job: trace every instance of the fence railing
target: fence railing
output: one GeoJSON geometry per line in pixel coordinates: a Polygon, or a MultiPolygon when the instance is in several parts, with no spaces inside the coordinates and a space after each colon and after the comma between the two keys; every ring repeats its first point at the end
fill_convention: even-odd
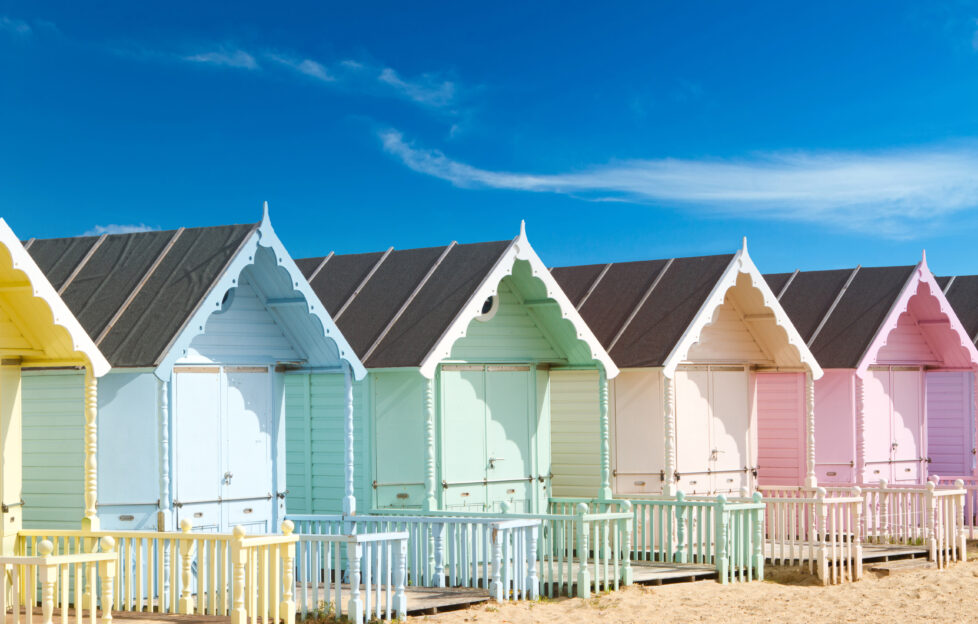
{"type": "Polygon", "coordinates": [[[964,529],[968,539],[978,539],[978,476],[968,475],[963,476],[941,477],[935,478],[939,486],[949,487],[951,486],[966,490],[965,494],[963,516],[964,529]]]}
{"type": "MultiPolygon", "coordinates": [[[[300,536],[293,535],[294,526],[290,521],[284,521],[281,535],[261,536],[247,536],[245,528],[239,525],[235,527],[231,544],[232,574],[232,599],[231,624],[272,623],[294,624],[296,612],[294,597],[295,545],[300,536]]],[[[190,559],[184,552],[186,541],[181,546],[182,561],[183,592],[180,602],[181,608],[187,603],[186,612],[193,613],[193,600],[190,589],[191,577],[190,559]]]]}
{"type": "MultiPolygon", "coordinates": [[[[255,614],[268,614],[287,624],[293,622],[295,610],[283,610],[286,594],[291,595],[286,575],[291,573],[292,565],[286,566],[283,559],[294,556],[294,546],[297,536],[291,536],[292,523],[282,523],[283,535],[245,538],[240,527],[233,533],[194,533],[188,519],[181,523],[181,532],[53,530],[23,530],[18,533],[17,553],[25,556],[37,553],[42,541],[51,541],[56,555],[71,555],[97,552],[98,545],[109,539],[115,544],[117,555],[117,577],[113,589],[113,600],[118,611],[149,611],[171,614],[234,615],[236,598],[244,600],[244,617],[239,610],[237,617],[255,618],[255,614]],[[240,580],[235,576],[234,551],[240,533],[245,542],[241,546],[243,557],[251,563],[240,580]]],[[[85,593],[89,591],[87,579],[82,579],[85,593]]]]}
{"type": "Polygon", "coordinates": [[[52,624],[56,610],[61,611],[61,622],[69,622],[70,607],[74,607],[76,622],[86,620],[84,611],[88,611],[87,622],[111,624],[113,607],[113,585],[116,575],[116,556],[113,539],[102,540],[102,551],[84,554],[60,555],[54,553],[54,544],[47,540],[39,542],[34,555],[24,555],[0,557],[2,569],[2,585],[0,589],[0,614],[4,619],[9,608],[12,612],[12,622],[20,624],[22,608],[27,624],[33,623],[33,610],[39,603],[41,607],[41,624],[52,624]]]}
{"type": "Polygon", "coordinates": [[[855,487],[848,492],[849,496],[829,496],[825,488],[792,490],[786,489],[765,491],[763,501],[766,507],[766,538],[768,555],[772,562],[781,565],[806,565],[825,584],[859,580],[862,576],[862,521],[864,500],[861,488],[855,487]]]}
{"type": "Polygon", "coordinates": [[[301,534],[297,545],[296,574],[299,612],[303,618],[320,611],[342,617],[344,613],[352,623],[359,624],[372,620],[406,619],[407,603],[405,593],[406,573],[405,564],[408,546],[408,534],[404,532],[349,534],[301,534]],[[344,611],[344,581],[348,584],[348,600],[344,611]]]}
{"type": "Polygon", "coordinates": [[[551,510],[559,512],[583,502],[593,511],[622,511],[632,513],[631,558],[635,561],[690,563],[715,566],[719,582],[762,580],[764,572],[763,514],[765,506],[757,500],[747,501],[730,501],[723,495],[716,497],[688,497],[680,491],[675,498],[661,496],[636,498],[632,496],[612,499],[551,498],[551,510]]]}
{"type": "Polygon", "coordinates": [[[630,538],[631,511],[615,513],[591,513],[584,505],[573,514],[527,514],[433,511],[429,512],[384,510],[356,516],[291,516],[302,533],[325,534],[353,529],[356,533],[405,531],[409,534],[407,565],[408,585],[424,586],[480,587],[490,589],[494,597],[502,587],[502,599],[534,598],[541,594],[547,596],[572,595],[588,596],[591,591],[606,591],[631,583],[630,538]],[[501,550],[499,567],[494,562],[497,547],[501,550]],[[503,574],[496,585],[497,569],[503,574]]]}

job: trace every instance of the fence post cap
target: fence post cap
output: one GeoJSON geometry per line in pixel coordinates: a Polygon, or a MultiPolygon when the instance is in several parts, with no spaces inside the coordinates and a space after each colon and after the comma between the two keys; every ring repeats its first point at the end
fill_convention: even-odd
{"type": "Polygon", "coordinates": [[[677,501],[681,501],[685,500],[686,496],[686,494],[681,490],[677,490],[676,495],[676,499],[677,501]]]}
{"type": "Polygon", "coordinates": [[[283,535],[291,535],[294,531],[294,523],[290,520],[287,519],[282,522],[281,528],[283,535]]]}
{"type": "Polygon", "coordinates": [[[862,491],[861,487],[857,486],[854,486],[852,490],[853,491],[853,495],[859,497],[862,495],[862,491]]]}
{"type": "Polygon", "coordinates": [[[879,479],[880,487],[885,488],[887,487],[888,483],[887,479],[883,478],[879,479]]]}
{"type": "Polygon", "coordinates": [[[189,533],[192,529],[192,522],[189,518],[185,518],[180,521],[180,528],[183,533],[189,533]]]}
{"type": "Polygon", "coordinates": [[[718,502],[722,504],[726,504],[728,500],[726,495],[724,494],[720,494],[717,498],[718,502]]]}
{"type": "Polygon", "coordinates": [[[762,500],[763,496],[762,496],[761,492],[755,491],[752,497],[754,501],[754,502],[758,503],[762,502],[762,500]]]}
{"type": "Polygon", "coordinates": [[[935,483],[935,484],[939,484],[941,477],[938,475],[934,474],[929,477],[928,481],[931,481],[935,483]]]}
{"type": "Polygon", "coordinates": [[[588,506],[586,503],[582,502],[577,504],[576,509],[578,514],[581,515],[587,514],[588,510],[588,506]]]}
{"type": "Polygon", "coordinates": [[[963,479],[960,479],[960,478],[955,480],[954,485],[956,489],[960,489],[964,488],[964,483],[963,479]]]}
{"type": "Polygon", "coordinates": [[[936,488],[935,483],[931,481],[927,481],[926,487],[929,492],[933,492],[936,488]]]}
{"type": "Polygon", "coordinates": [[[52,554],[54,550],[54,544],[49,540],[46,539],[41,541],[38,545],[38,552],[42,557],[46,557],[52,554]]]}
{"type": "Polygon", "coordinates": [[[631,512],[633,507],[632,503],[628,500],[623,500],[621,503],[622,509],[626,512],[631,512]]]}
{"type": "Polygon", "coordinates": [[[512,512],[512,504],[508,501],[503,501],[500,506],[502,514],[508,514],[512,512]]]}
{"type": "Polygon", "coordinates": [[[816,488],[816,496],[819,498],[823,498],[827,495],[827,491],[823,486],[822,488],[821,486],[816,488]]]}
{"type": "Polygon", "coordinates": [[[245,528],[241,525],[236,525],[233,529],[232,533],[235,538],[242,539],[246,534],[245,528]]]}
{"type": "Polygon", "coordinates": [[[100,550],[104,552],[114,552],[116,544],[115,539],[111,536],[103,536],[99,541],[100,546],[100,550]]]}

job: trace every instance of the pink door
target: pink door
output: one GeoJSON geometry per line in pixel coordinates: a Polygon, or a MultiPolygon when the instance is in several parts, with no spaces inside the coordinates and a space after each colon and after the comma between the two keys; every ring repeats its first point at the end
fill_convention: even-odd
{"type": "Polygon", "coordinates": [[[942,476],[972,475],[974,467],[974,450],[973,427],[974,418],[973,385],[974,375],[970,372],[940,372],[926,372],[927,453],[931,461],[928,466],[929,474],[942,476]]]}
{"type": "Polygon", "coordinates": [[[892,443],[891,416],[892,411],[891,398],[891,383],[889,368],[875,368],[867,372],[864,381],[864,403],[865,451],[864,459],[865,465],[864,482],[874,484],[881,479],[892,481],[891,459],[892,443]]]}
{"type": "Polygon", "coordinates": [[[815,406],[816,462],[815,471],[818,483],[853,483],[857,481],[855,473],[855,439],[854,372],[850,369],[825,370],[824,376],[815,382],[815,406]]]}
{"type": "Polygon", "coordinates": [[[805,375],[800,373],[757,373],[755,377],[758,450],[758,482],[762,485],[795,485],[803,483],[806,469],[805,446],[805,407],[804,403],[805,375]]]}
{"type": "Polygon", "coordinates": [[[891,379],[892,403],[891,424],[892,440],[891,445],[892,483],[919,483],[922,479],[922,464],[925,453],[922,447],[923,435],[923,372],[918,368],[893,367],[890,371],[891,379]]]}

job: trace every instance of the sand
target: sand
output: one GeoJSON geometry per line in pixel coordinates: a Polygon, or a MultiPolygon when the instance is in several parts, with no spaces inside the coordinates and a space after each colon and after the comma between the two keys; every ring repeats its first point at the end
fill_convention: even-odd
{"type": "Polygon", "coordinates": [[[955,564],[945,570],[918,569],[883,577],[868,571],[860,582],[825,587],[814,585],[811,576],[792,569],[769,567],[766,581],[740,585],[723,585],[710,581],[650,587],[637,585],[589,599],[566,599],[504,604],[494,603],[442,614],[414,617],[409,620],[437,623],[509,624],[590,622],[613,623],[728,622],[856,622],[860,623],[929,622],[978,622],[978,552],[969,543],[969,561],[955,564]]]}

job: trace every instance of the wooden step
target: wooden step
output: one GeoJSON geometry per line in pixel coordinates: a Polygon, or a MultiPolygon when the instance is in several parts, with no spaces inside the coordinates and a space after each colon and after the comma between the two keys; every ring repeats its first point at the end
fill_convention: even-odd
{"type": "Polygon", "coordinates": [[[908,559],[884,562],[874,564],[868,568],[871,571],[886,576],[899,573],[917,571],[924,569],[937,569],[936,563],[923,558],[908,559]]]}

